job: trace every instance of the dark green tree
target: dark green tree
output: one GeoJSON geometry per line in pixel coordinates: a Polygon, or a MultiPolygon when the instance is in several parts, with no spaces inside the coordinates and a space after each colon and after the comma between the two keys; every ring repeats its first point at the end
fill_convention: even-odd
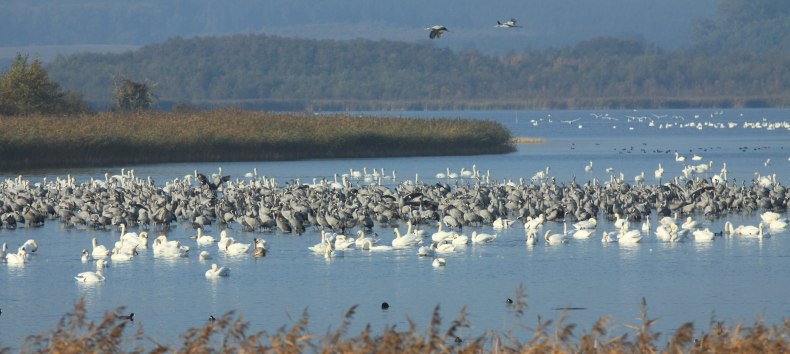
{"type": "Polygon", "coordinates": [[[58,83],[49,79],[47,72],[43,67],[40,60],[36,58],[29,63],[27,55],[17,54],[16,59],[9,69],[0,76],[0,114],[7,115],[18,115],[38,113],[43,114],[73,114],[87,112],[89,108],[80,94],[72,92],[63,92],[58,83]]]}
{"type": "Polygon", "coordinates": [[[150,85],[144,82],[136,82],[122,76],[117,76],[113,78],[114,91],[113,92],[114,101],[113,103],[114,109],[121,111],[129,111],[150,110],[156,98],[154,92],[156,85],[150,85]]]}

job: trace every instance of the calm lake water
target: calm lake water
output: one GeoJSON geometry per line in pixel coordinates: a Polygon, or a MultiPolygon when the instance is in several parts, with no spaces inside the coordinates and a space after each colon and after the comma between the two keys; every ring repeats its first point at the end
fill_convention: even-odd
{"type": "MultiPolygon", "coordinates": [[[[774,231],[769,239],[726,237],[709,242],[660,243],[652,236],[636,246],[600,243],[601,232],[613,230],[612,224],[601,217],[594,237],[559,246],[525,245],[523,225],[499,232],[497,240],[487,245],[470,245],[448,256],[446,268],[432,268],[430,259],[416,257],[416,248],[386,252],[346,251],[344,257],[328,260],[306,249],[321,240],[319,231],[309,230],[301,236],[242,232],[238,226],[229,234],[248,244],[254,236],[266,238],[271,252],[264,258],[228,257],[216,253],[216,246],[208,247],[215,259],[201,262],[193,250],[190,258],[174,260],[155,259],[150,248],[131,261],[111,263],[104,284],[86,286],[73,280],[77,273],[96,270],[94,264],[80,262],[81,249],[90,249],[91,237],[110,247],[118,238],[120,232],[68,229],[55,220],[35,229],[0,230],[0,241],[15,249],[29,238],[39,241],[39,251],[23,268],[0,263],[0,347],[18,348],[28,335],[50,330],[81,296],[86,300],[90,317],[99,320],[104,312],[124,305],[151,338],[173,345],[187,328],[204,325],[209,315],[219,316],[233,310],[245,317],[252,331],[270,331],[295,323],[305,309],[310,313],[310,329],[318,334],[337,326],[349,306],[359,305],[350,333],[355,334],[369,323],[375,331],[391,324],[405,330],[410,317],[423,331],[435,306],[440,305],[445,327],[465,305],[472,325],[459,334],[468,339],[490,330],[505,332],[515,324],[504,303],[521,283],[527,291],[529,307],[522,323],[534,324],[535,315],[556,319],[564,307],[580,308],[569,312],[569,322],[577,323],[579,331],[589,329],[598,316],[610,316],[613,333],[631,332],[623,325],[636,323],[642,297],[647,300],[649,315],[658,319],[655,329],[666,334],[688,321],[705,330],[710,319],[750,323],[758,316],[773,324],[790,315],[790,284],[786,270],[790,268],[790,241],[787,231],[774,231]],[[203,275],[213,261],[232,268],[230,277],[208,281],[203,275]],[[392,306],[385,312],[379,308],[384,300],[392,306]]],[[[726,161],[729,178],[749,183],[757,175],[772,175],[786,187],[790,173],[790,110],[626,110],[603,111],[374,112],[392,116],[499,120],[515,135],[545,138],[545,144],[520,145],[515,153],[502,155],[266,162],[163,164],[6,173],[5,179],[21,174],[33,182],[71,175],[82,181],[120,172],[120,168],[134,169],[136,177],[151,176],[157,184],[198,171],[210,173],[218,170],[237,178],[257,167],[258,174],[276,178],[280,184],[296,178],[309,183],[314,178],[329,178],[354,170],[385,169],[386,174],[396,171],[398,182],[407,179],[435,183],[437,173],[475,167],[498,182],[527,178],[547,167],[558,182],[604,180],[621,173],[629,180],[644,171],[646,182],[655,183],[653,172],[660,162],[665,170],[664,181],[682,174],[683,164],[675,161],[675,151],[686,157],[686,164],[712,162],[711,175],[718,172],[726,161]],[[693,154],[703,157],[701,161],[690,161],[693,154]],[[583,169],[592,160],[592,173],[583,169]]],[[[759,212],[708,221],[712,231],[722,230],[724,222],[757,225],[759,212]]],[[[167,235],[196,249],[191,226],[178,223],[167,235]]],[[[384,245],[395,236],[391,229],[377,228],[384,245]]],[[[561,230],[562,224],[546,223],[544,229],[561,230]]],[[[205,233],[218,236],[221,231],[214,227],[205,233]]],[[[480,227],[477,231],[493,233],[492,227],[480,227]]],[[[464,228],[466,235],[476,228],[464,228]]]]}

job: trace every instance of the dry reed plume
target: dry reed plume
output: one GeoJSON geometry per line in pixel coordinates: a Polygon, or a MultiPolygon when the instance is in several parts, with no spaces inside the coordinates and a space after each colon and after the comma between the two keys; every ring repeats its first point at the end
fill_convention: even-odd
{"type": "MultiPolygon", "coordinates": [[[[126,327],[133,323],[119,319],[116,315],[122,308],[109,312],[97,323],[88,320],[84,300],[77,302],[72,312],[65,315],[52,332],[29,337],[19,352],[26,353],[300,353],[307,352],[330,353],[620,353],[787,353],[790,349],[790,321],[783,321],[780,325],[768,326],[758,320],[750,327],[739,324],[728,326],[713,320],[707,333],[696,333],[692,322],[681,325],[665,342],[659,343],[660,333],[652,330],[655,320],[648,317],[643,299],[638,325],[625,325],[634,332],[613,336],[609,335],[609,321],[607,317],[600,318],[589,331],[577,333],[575,325],[566,323],[564,312],[556,321],[544,320],[539,316],[534,327],[523,324],[523,318],[527,306],[525,289],[521,285],[513,295],[514,300],[506,305],[513,318],[513,323],[507,333],[490,332],[475,338],[459,338],[459,331],[470,326],[464,309],[443,331],[439,307],[435,308],[430,322],[424,332],[420,332],[416,324],[410,320],[408,328],[402,331],[387,326],[378,334],[374,334],[369,325],[356,335],[349,335],[347,331],[356,310],[356,305],[348,310],[337,328],[321,336],[307,331],[308,317],[306,311],[294,325],[282,327],[274,333],[258,332],[250,333],[249,324],[231,312],[200,327],[189,329],[183,334],[180,348],[161,344],[146,335],[140,325],[131,335],[126,327]],[[523,341],[515,332],[526,331],[523,341]]],[[[10,349],[0,349],[0,353],[10,352],[10,349]]]]}

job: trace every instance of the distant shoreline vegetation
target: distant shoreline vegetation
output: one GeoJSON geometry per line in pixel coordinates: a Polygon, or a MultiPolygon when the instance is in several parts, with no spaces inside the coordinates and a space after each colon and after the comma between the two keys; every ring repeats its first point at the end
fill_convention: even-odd
{"type": "Polygon", "coordinates": [[[511,133],[499,123],[479,120],[390,118],[342,114],[332,115],[312,115],[304,113],[272,113],[226,109],[202,111],[103,113],[64,117],[54,115],[0,116],[0,170],[14,169],[178,162],[317,159],[328,158],[460,155],[508,153],[514,150],[511,133]]]}
{"type": "MultiPolygon", "coordinates": [[[[225,107],[232,107],[249,110],[308,112],[382,111],[453,111],[476,110],[540,110],[547,109],[556,110],[569,109],[684,109],[707,108],[727,109],[732,108],[777,108],[790,107],[790,97],[776,96],[762,96],[740,97],[719,96],[715,97],[572,97],[539,98],[516,100],[378,100],[354,100],[340,99],[336,100],[262,99],[238,100],[234,99],[185,102],[164,100],[156,102],[157,109],[166,110],[176,110],[180,107],[198,107],[202,109],[217,109],[225,107]]],[[[98,111],[107,110],[107,103],[102,101],[91,101],[89,105],[98,111]]]]}

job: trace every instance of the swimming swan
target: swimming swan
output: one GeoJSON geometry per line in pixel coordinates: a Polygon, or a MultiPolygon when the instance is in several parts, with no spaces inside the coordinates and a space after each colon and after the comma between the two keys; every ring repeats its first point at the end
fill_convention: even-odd
{"type": "Polygon", "coordinates": [[[491,242],[495,240],[497,236],[495,235],[484,233],[478,233],[474,230],[472,233],[471,239],[472,243],[476,244],[485,243],[491,242]]]}
{"type": "Polygon", "coordinates": [[[544,235],[544,239],[546,242],[546,244],[552,245],[563,244],[561,243],[566,243],[570,240],[569,239],[566,235],[558,233],[553,234],[552,235],[551,230],[547,230],[545,234],[544,235]]]}
{"type": "Polygon", "coordinates": [[[422,240],[417,238],[415,234],[408,234],[401,236],[400,232],[399,232],[398,228],[393,228],[396,236],[392,243],[392,248],[404,248],[413,247],[418,245],[422,243],[422,240]]]}
{"type": "Polygon", "coordinates": [[[574,223],[573,226],[576,230],[589,229],[595,229],[597,226],[597,221],[595,218],[591,217],[591,218],[574,223]]]}
{"type": "Polygon", "coordinates": [[[34,253],[37,251],[38,247],[37,243],[34,239],[29,239],[18,249],[24,249],[27,254],[34,253]]]}
{"type": "Polygon", "coordinates": [[[714,239],[715,235],[714,233],[709,230],[709,228],[705,228],[704,230],[696,230],[692,233],[696,241],[710,241],[714,239]]]}
{"type": "Polygon", "coordinates": [[[97,283],[105,281],[105,278],[100,270],[95,271],[97,272],[83,272],[78,274],[74,277],[78,282],[87,283],[97,283]]]}
{"type": "Polygon", "coordinates": [[[27,259],[25,250],[20,248],[17,253],[13,253],[5,255],[5,259],[8,264],[13,264],[20,265],[25,263],[27,259]]]}
{"type": "Polygon", "coordinates": [[[226,277],[230,275],[230,268],[224,267],[220,267],[215,263],[213,263],[210,269],[208,269],[205,273],[205,277],[210,278],[226,277]]]}
{"type": "Polygon", "coordinates": [[[92,240],[92,256],[95,258],[102,258],[110,256],[111,253],[109,249],[108,249],[103,245],[99,245],[98,246],[97,241],[95,237],[92,240]]]}
{"type": "Polygon", "coordinates": [[[371,251],[372,252],[389,251],[393,250],[393,247],[384,245],[373,245],[372,240],[368,239],[363,242],[363,243],[360,249],[365,250],[371,251]]]}
{"type": "Polygon", "coordinates": [[[196,241],[199,246],[211,244],[218,241],[212,236],[208,235],[203,235],[202,233],[202,229],[198,227],[197,231],[197,235],[193,236],[196,240],[196,241]]]}

